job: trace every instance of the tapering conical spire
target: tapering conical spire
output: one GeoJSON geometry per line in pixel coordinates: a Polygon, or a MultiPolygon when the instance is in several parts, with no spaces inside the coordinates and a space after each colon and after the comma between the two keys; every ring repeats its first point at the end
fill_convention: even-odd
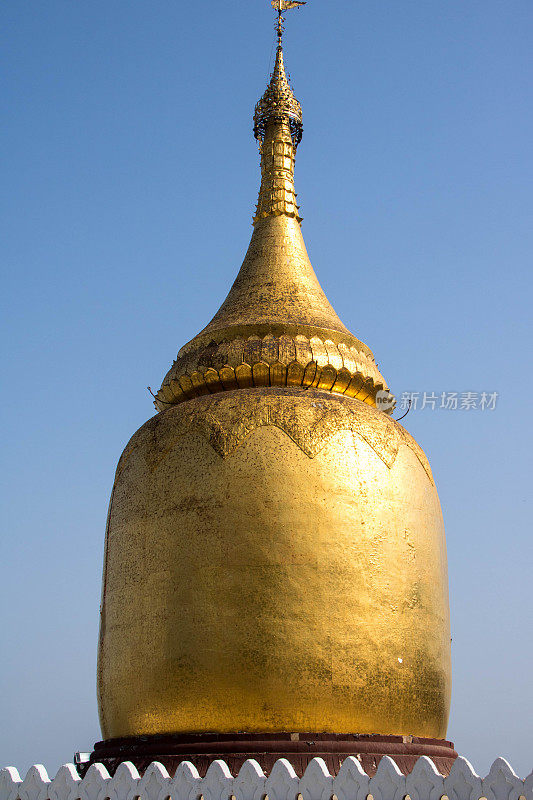
{"type": "Polygon", "coordinates": [[[260,143],[259,147],[261,155],[261,184],[254,223],[265,217],[283,214],[295,218],[300,222],[294,184],[294,169],[296,148],[302,137],[302,113],[300,104],[294,96],[285,72],[281,40],[278,45],[274,70],[268,87],[256,106],[254,116],[254,134],[260,143]]]}
{"type": "Polygon", "coordinates": [[[254,135],[258,139],[261,158],[261,182],[251,241],[242,266],[226,299],[207,327],[182,349],[158,392],[155,405],[160,410],[197,395],[250,386],[311,386],[359,398],[374,406],[377,390],[388,389],[369,348],[352,335],[338,317],[322,290],[309,260],[300,227],[301,219],[294,186],[294,169],[296,149],[302,137],[302,109],[292,90],[284,67],[281,13],[278,17],[278,43],[275,64],[268,87],[256,106],[254,116],[254,135]]]}

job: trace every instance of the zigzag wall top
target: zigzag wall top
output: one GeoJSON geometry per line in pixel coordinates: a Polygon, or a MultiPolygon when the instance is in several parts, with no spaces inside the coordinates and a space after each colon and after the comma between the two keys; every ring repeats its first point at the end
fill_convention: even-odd
{"type": "Polygon", "coordinates": [[[373,778],[366,774],[355,757],[349,756],[344,761],[337,776],[331,776],[322,758],[315,758],[309,764],[302,778],[298,777],[286,759],[277,760],[268,778],[254,760],[246,761],[237,775],[233,776],[224,760],[213,761],[202,779],[191,762],[182,761],[172,777],[160,763],[153,762],[141,777],[131,762],[121,762],[113,778],[101,764],[93,764],[82,779],[73,763],[63,765],[52,781],[42,765],[31,766],[23,781],[15,768],[8,767],[0,771],[0,800],[170,800],[264,800],[329,800],[333,798],[340,800],[437,800],[533,800],[533,772],[524,780],[519,778],[503,758],[496,758],[486,778],[481,778],[465,758],[456,759],[448,777],[443,777],[429,758],[421,756],[410,774],[404,776],[390,757],[383,757],[373,778]]]}

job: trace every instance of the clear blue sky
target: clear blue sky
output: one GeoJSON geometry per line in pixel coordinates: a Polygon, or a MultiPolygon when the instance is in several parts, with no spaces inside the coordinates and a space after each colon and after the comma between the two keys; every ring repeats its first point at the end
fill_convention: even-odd
{"type": "MultiPolygon", "coordinates": [[[[258,183],[258,152],[250,130],[254,103],[266,86],[274,42],[273,15],[267,0],[185,2],[113,0],[4,1],[1,7],[3,96],[1,188],[3,467],[0,762],[25,768],[42,761],[51,772],[99,738],[95,693],[95,664],[102,553],[107,505],[117,459],[130,436],[154,411],[145,386],[157,387],[176,353],[213,315],[232,281],[247,247],[258,183]]],[[[499,392],[495,411],[412,410],[404,423],[428,453],[437,481],[447,529],[453,634],[454,689],[449,736],[481,772],[500,754],[524,777],[533,767],[531,468],[531,322],[533,234],[532,77],[533,5],[530,0],[309,0],[306,8],[288,17],[285,51],[295,90],[304,108],[304,138],[298,152],[296,177],[308,249],[320,281],[345,324],[372,348],[394,392],[499,392]]]]}

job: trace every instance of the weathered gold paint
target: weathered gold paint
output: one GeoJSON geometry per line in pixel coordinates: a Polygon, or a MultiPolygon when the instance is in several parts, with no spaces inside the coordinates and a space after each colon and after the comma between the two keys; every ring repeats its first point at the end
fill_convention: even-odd
{"type": "Polygon", "coordinates": [[[445,737],[450,695],[450,647],[445,542],[440,507],[427,458],[403,427],[374,407],[378,390],[387,387],[368,348],[347,330],[325,297],[309,261],[301,233],[293,179],[294,156],[301,131],[301,110],[286,80],[280,46],[271,83],[256,109],[255,128],[261,144],[262,180],[251,243],[233,287],[212,322],[180,352],[157,395],[158,414],[134,434],[119,463],[109,511],[103,585],[98,675],[99,708],[104,738],[180,732],[318,732],[445,737]]]}
{"type": "Polygon", "coordinates": [[[101,720],[104,737],[191,731],[308,731],[407,734],[441,738],[445,736],[449,696],[449,633],[445,544],[439,503],[424,454],[398,423],[360,401],[314,390],[253,388],[198,398],[176,406],[150,420],[133,436],[119,464],[109,517],[99,675],[101,720]]]}

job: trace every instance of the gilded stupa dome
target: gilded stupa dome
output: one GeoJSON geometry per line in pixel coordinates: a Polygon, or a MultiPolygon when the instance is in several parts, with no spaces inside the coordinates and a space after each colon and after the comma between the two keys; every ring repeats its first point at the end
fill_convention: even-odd
{"type": "Polygon", "coordinates": [[[261,147],[261,184],[250,245],[232,288],[210,323],[181,349],[156,396],[157,413],[134,434],[119,460],[108,516],[102,598],[98,675],[99,708],[104,739],[208,733],[216,737],[239,733],[298,736],[295,732],[444,738],[450,695],[450,644],[446,553],[442,515],[427,457],[406,430],[375,403],[379,391],[388,391],[370,350],[345,327],[324,295],[307,255],[294,188],[294,159],[301,133],[301,110],[286,78],[280,34],[274,73],[254,115],[254,130],[261,147]]]}

